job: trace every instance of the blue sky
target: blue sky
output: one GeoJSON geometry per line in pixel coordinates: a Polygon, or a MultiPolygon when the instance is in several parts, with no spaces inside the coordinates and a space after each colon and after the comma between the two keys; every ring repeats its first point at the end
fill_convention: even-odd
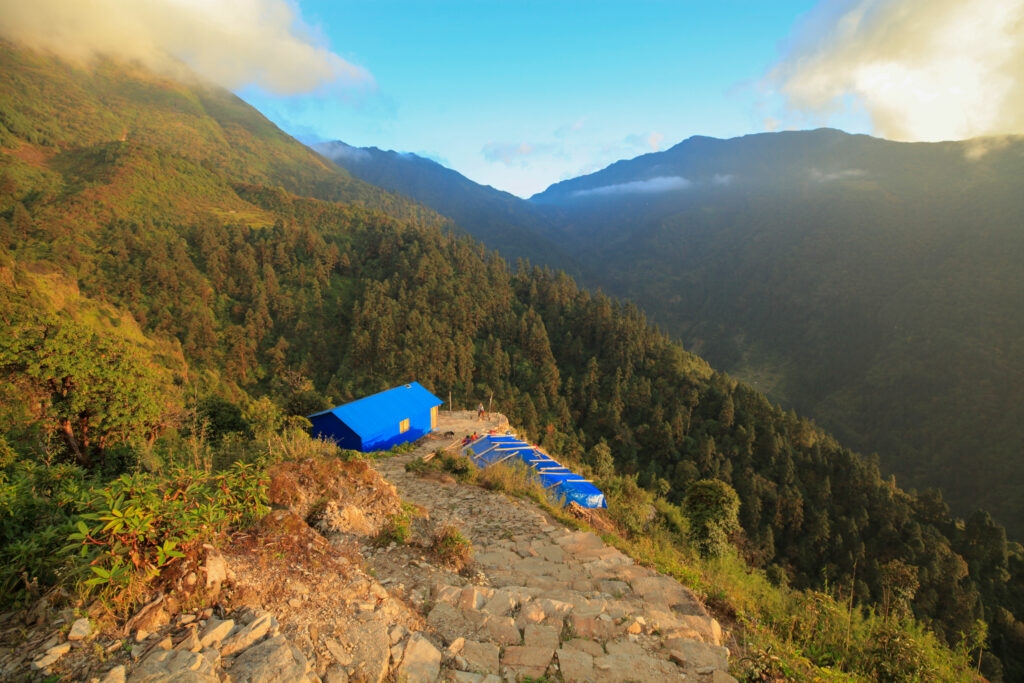
{"type": "Polygon", "coordinates": [[[768,131],[828,126],[895,140],[960,140],[985,136],[977,154],[1024,130],[1024,0],[802,0],[694,2],[690,0],[102,0],[0,0],[0,36],[87,62],[100,54],[135,60],[179,78],[191,78],[180,66],[238,93],[286,131],[307,143],[331,139],[432,157],[478,182],[526,197],[557,181],[598,170],[617,160],[667,148],[693,135],[731,137],[768,131]]]}
{"type": "MultiPolygon", "coordinates": [[[[667,148],[694,134],[731,137],[783,126],[784,110],[762,81],[779,59],[786,41],[815,2],[703,2],[652,0],[621,2],[558,0],[544,2],[479,0],[346,2],[305,0],[298,5],[303,23],[345,60],[366,69],[373,81],[345,92],[283,98],[249,87],[239,93],[284,129],[306,141],[340,139],[349,144],[412,152],[433,158],[479,182],[527,197],[553,182],[600,169],[617,160],[667,148]]],[[[856,116],[844,115],[843,126],[864,131],[868,126],[856,116]]],[[[816,121],[793,118],[797,126],[831,123],[826,116],[816,121]]]]}

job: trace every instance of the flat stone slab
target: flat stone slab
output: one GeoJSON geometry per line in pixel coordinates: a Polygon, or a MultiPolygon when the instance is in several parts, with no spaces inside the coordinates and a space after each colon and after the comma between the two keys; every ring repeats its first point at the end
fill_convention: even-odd
{"type": "Polygon", "coordinates": [[[473,641],[466,641],[462,649],[461,655],[466,661],[470,671],[483,674],[500,674],[500,648],[492,643],[484,643],[473,641]]]}
{"type": "Polygon", "coordinates": [[[585,652],[575,651],[561,648],[557,653],[559,668],[562,678],[566,683],[575,682],[594,681],[595,677],[593,663],[593,656],[585,652]]]}
{"type": "Polygon", "coordinates": [[[560,644],[560,633],[561,629],[550,625],[532,624],[528,624],[524,630],[524,645],[530,647],[536,647],[554,650],[558,648],[560,644]]]}
{"type": "Polygon", "coordinates": [[[419,633],[413,633],[410,638],[405,648],[402,660],[397,671],[397,680],[431,682],[436,680],[440,673],[442,654],[434,645],[419,633]]]}
{"type": "Polygon", "coordinates": [[[527,676],[538,678],[544,676],[554,655],[554,649],[523,646],[510,646],[505,648],[501,661],[502,666],[510,667],[518,676],[527,676]]]}
{"type": "Polygon", "coordinates": [[[646,655],[613,654],[594,658],[594,669],[596,681],[645,681],[678,680],[682,679],[682,673],[676,665],[669,661],[646,655]]]}

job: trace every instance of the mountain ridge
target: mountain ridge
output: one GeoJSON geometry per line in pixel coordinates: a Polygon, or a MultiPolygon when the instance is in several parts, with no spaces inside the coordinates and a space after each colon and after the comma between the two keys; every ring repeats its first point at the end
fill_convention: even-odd
{"type": "Polygon", "coordinates": [[[491,187],[479,185],[457,172],[429,159],[413,154],[381,150],[375,147],[357,148],[340,141],[317,143],[313,148],[357,178],[430,206],[437,212],[450,218],[459,226],[513,262],[520,258],[535,263],[557,262],[559,268],[577,276],[582,270],[576,260],[546,236],[554,228],[542,213],[513,195],[491,187]]]}

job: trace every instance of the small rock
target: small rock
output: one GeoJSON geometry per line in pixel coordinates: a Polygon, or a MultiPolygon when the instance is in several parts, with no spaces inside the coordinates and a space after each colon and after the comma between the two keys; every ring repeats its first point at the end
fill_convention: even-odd
{"type": "Polygon", "coordinates": [[[323,683],[348,683],[349,679],[348,672],[338,664],[333,664],[328,667],[323,677],[323,683]]]}
{"type": "Polygon", "coordinates": [[[419,633],[413,633],[406,647],[402,661],[398,668],[396,678],[400,680],[419,681],[435,681],[439,675],[442,659],[441,652],[429,641],[419,633]]]}
{"type": "Polygon", "coordinates": [[[67,637],[71,641],[78,641],[83,640],[89,636],[92,631],[89,619],[84,617],[76,620],[72,625],[67,637]]]}
{"type": "Polygon", "coordinates": [[[204,544],[207,554],[204,569],[206,576],[205,588],[214,596],[219,592],[221,585],[227,581],[227,564],[220,552],[213,546],[208,544],[204,544]]]}
{"type": "MultiPolygon", "coordinates": [[[[226,657],[246,649],[261,639],[269,632],[272,622],[272,615],[264,612],[260,617],[244,628],[228,638],[221,647],[221,655],[226,657]]],[[[311,625],[310,629],[315,628],[311,625]]]]}
{"type": "Polygon", "coordinates": [[[196,615],[192,614],[181,614],[179,617],[179,623],[182,625],[188,625],[196,620],[196,615]]]}
{"type": "Polygon", "coordinates": [[[200,639],[201,648],[218,647],[221,643],[231,632],[234,627],[234,620],[229,619],[222,621],[211,619],[208,622],[200,639]]]}
{"type": "Polygon", "coordinates": [[[101,681],[101,683],[125,683],[126,679],[126,667],[123,665],[118,665],[111,669],[101,681]]]}
{"type": "Polygon", "coordinates": [[[266,640],[246,650],[236,657],[231,668],[231,678],[238,683],[255,683],[259,681],[286,681],[298,683],[307,683],[314,679],[308,675],[308,661],[299,649],[293,646],[282,635],[266,640]]]}
{"type": "Polygon", "coordinates": [[[205,658],[199,654],[180,650],[156,650],[145,657],[132,674],[132,683],[161,683],[168,681],[183,679],[187,680],[191,683],[220,683],[219,677],[215,672],[213,665],[205,658]]]}
{"type": "Polygon", "coordinates": [[[197,633],[197,629],[192,628],[184,639],[179,642],[175,649],[186,650],[193,652],[198,652],[203,648],[197,633]]]}
{"type": "Polygon", "coordinates": [[[149,637],[150,633],[144,629],[140,629],[136,631],[135,639],[136,643],[141,643],[149,637]]]}
{"type": "Polygon", "coordinates": [[[50,648],[46,652],[46,654],[51,655],[63,656],[65,654],[71,649],[71,643],[64,643],[62,644],[56,645],[50,648]]]}
{"type": "Polygon", "coordinates": [[[352,658],[351,654],[347,653],[337,641],[327,637],[324,641],[325,645],[338,664],[344,667],[350,665],[352,662],[352,658]]]}
{"type": "Polygon", "coordinates": [[[389,637],[391,644],[395,644],[404,638],[408,633],[408,629],[404,626],[400,624],[395,624],[389,632],[389,637]]]}
{"type": "Polygon", "coordinates": [[[453,657],[461,652],[466,642],[465,637],[459,637],[454,640],[451,643],[445,651],[445,657],[453,657]]]}
{"type": "Polygon", "coordinates": [[[36,660],[32,663],[32,668],[36,670],[43,670],[47,669],[59,660],[60,656],[58,655],[44,655],[44,656],[36,660]]]}

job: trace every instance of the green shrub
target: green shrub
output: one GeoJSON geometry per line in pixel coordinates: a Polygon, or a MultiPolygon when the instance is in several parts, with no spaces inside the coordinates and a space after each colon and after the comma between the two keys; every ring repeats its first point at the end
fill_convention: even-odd
{"type": "Polygon", "coordinates": [[[163,478],[147,474],[124,475],[94,492],[87,511],[78,516],[63,553],[76,559],[75,575],[83,598],[98,596],[121,614],[132,608],[137,598],[162,571],[182,558],[198,556],[202,544],[235,527],[247,526],[267,512],[266,480],[254,466],[237,463],[228,471],[217,475],[183,469],[163,478]]]}
{"type": "Polygon", "coordinates": [[[408,503],[403,503],[400,511],[387,519],[378,532],[374,540],[377,546],[386,546],[392,543],[403,545],[410,541],[412,533],[412,519],[417,515],[415,507],[408,503]]]}
{"type": "Polygon", "coordinates": [[[72,530],[75,517],[84,507],[91,493],[87,483],[85,470],[75,465],[67,464],[45,465],[29,461],[17,461],[6,468],[7,476],[0,480],[0,607],[11,607],[21,605],[37,596],[41,590],[56,583],[67,558],[58,553],[72,530]]]}
{"type": "Polygon", "coordinates": [[[464,568],[472,561],[472,543],[462,535],[458,528],[451,524],[447,524],[440,527],[434,532],[430,548],[440,562],[458,571],[464,568]]]}
{"type": "Polygon", "coordinates": [[[451,474],[459,483],[476,483],[479,469],[470,459],[463,456],[448,453],[442,450],[437,450],[430,459],[416,458],[407,463],[405,467],[406,471],[423,475],[430,472],[445,472],[451,474]]]}
{"type": "Polygon", "coordinates": [[[490,465],[479,472],[477,479],[479,484],[486,489],[539,500],[544,499],[544,491],[537,479],[534,471],[519,460],[509,463],[501,463],[490,465]]]}
{"type": "Polygon", "coordinates": [[[684,497],[682,507],[690,523],[689,536],[704,557],[715,557],[723,554],[729,546],[729,537],[740,529],[738,514],[740,506],[739,496],[730,485],[719,480],[706,479],[695,482],[689,486],[684,497]]]}

